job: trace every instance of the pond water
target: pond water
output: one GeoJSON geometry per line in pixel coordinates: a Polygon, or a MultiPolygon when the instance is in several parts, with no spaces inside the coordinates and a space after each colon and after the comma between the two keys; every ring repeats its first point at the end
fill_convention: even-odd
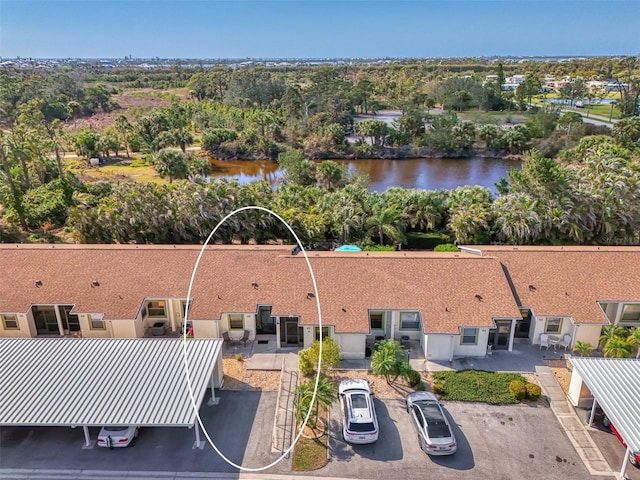
{"type": "MultiPolygon", "coordinates": [[[[371,160],[337,160],[338,163],[346,164],[349,169],[357,168],[368,174],[370,179],[369,191],[382,192],[393,186],[431,190],[438,189],[453,189],[459,186],[470,185],[479,185],[495,191],[495,184],[513,168],[519,169],[522,163],[518,160],[496,159],[486,159],[481,156],[465,159],[441,158],[437,159],[371,160]]],[[[211,160],[212,168],[211,178],[236,179],[242,184],[258,180],[265,180],[276,187],[283,175],[276,162],[266,161],[233,161],[211,160]]]]}

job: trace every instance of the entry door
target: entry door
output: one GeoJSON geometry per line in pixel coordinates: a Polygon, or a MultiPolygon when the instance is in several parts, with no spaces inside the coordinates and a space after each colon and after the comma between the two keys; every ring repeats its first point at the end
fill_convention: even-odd
{"type": "Polygon", "coordinates": [[[280,342],[281,346],[298,346],[299,342],[299,336],[298,317],[280,317],[280,342]]]}
{"type": "Polygon", "coordinates": [[[496,320],[496,329],[494,341],[494,349],[508,349],[510,337],[512,320],[496,320]]]}
{"type": "Polygon", "coordinates": [[[54,306],[34,306],[32,309],[33,316],[36,327],[37,333],[46,335],[49,334],[54,334],[61,335],[54,306]]]}
{"type": "Polygon", "coordinates": [[[271,306],[259,306],[257,322],[256,329],[256,334],[268,334],[272,335],[276,333],[276,328],[275,317],[271,317],[271,306]]]}

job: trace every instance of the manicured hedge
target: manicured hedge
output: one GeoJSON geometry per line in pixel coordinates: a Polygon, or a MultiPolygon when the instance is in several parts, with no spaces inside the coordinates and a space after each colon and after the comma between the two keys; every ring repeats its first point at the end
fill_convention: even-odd
{"type": "Polygon", "coordinates": [[[475,370],[463,370],[459,371],[442,371],[432,373],[435,381],[434,391],[440,395],[442,399],[459,401],[480,402],[495,404],[510,404],[520,402],[510,392],[510,384],[514,381],[522,382],[523,387],[526,382],[525,378],[515,373],[500,373],[475,370]]]}

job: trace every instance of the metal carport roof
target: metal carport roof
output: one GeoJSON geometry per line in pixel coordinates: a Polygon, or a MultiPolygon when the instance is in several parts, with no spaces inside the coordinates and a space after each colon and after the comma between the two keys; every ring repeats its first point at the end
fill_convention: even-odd
{"type": "Polygon", "coordinates": [[[640,381],[640,360],[592,357],[572,357],[571,362],[575,369],[591,392],[597,402],[603,409],[619,433],[633,452],[640,451],[640,381]]]}
{"type": "Polygon", "coordinates": [[[153,426],[193,426],[196,419],[189,392],[185,369],[184,350],[190,370],[190,379],[196,406],[200,406],[215,370],[221,351],[222,341],[218,339],[125,339],[23,338],[17,339],[0,339],[0,425],[31,426],[81,426],[124,425],[153,426]]]}

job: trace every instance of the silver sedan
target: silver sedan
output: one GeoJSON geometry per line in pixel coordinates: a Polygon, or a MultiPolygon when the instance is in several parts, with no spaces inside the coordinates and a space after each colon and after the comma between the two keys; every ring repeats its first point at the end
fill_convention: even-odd
{"type": "Polygon", "coordinates": [[[426,453],[430,455],[450,455],[455,453],[457,449],[457,442],[446,417],[437,398],[431,393],[421,391],[417,391],[409,394],[406,399],[406,407],[418,436],[419,447],[426,453]]]}

